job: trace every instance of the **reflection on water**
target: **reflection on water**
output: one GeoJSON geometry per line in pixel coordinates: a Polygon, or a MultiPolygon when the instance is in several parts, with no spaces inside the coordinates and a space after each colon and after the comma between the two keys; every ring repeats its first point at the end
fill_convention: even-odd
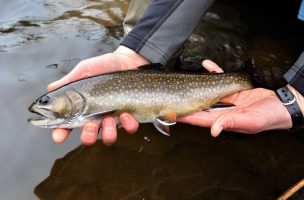
{"type": "Polygon", "coordinates": [[[0,5],[5,5],[0,8],[0,33],[2,33],[0,39],[0,49],[3,51],[8,48],[22,45],[32,41],[38,41],[42,39],[56,37],[61,39],[74,38],[81,38],[89,40],[99,40],[105,36],[107,31],[107,28],[120,25],[128,8],[128,1],[107,1],[103,2],[95,1],[85,1],[81,0],[65,1],[60,0],[54,1],[29,1],[25,3],[23,0],[16,0],[14,1],[6,2],[0,5]]]}
{"type": "Polygon", "coordinates": [[[174,134],[170,137],[165,137],[157,133],[152,126],[146,125],[141,127],[139,133],[133,136],[129,136],[120,131],[120,139],[118,143],[110,147],[98,143],[90,147],[80,146],[54,163],[50,176],[35,188],[35,192],[40,199],[74,199],[77,194],[77,199],[131,199],[223,199],[227,200],[234,199],[266,199],[273,200],[290,185],[304,176],[304,168],[302,156],[304,152],[304,135],[291,135],[282,132],[261,134],[256,136],[237,136],[231,133],[224,134],[216,140],[210,136],[208,130],[186,126],[177,125],[173,130],[174,134]],[[289,142],[285,143],[287,136],[289,142]],[[143,139],[149,137],[149,141],[143,139]],[[292,142],[293,147],[289,148],[292,142]]]}
{"type": "MultiPolygon", "coordinates": [[[[61,77],[72,69],[80,60],[112,51],[118,45],[122,35],[121,24],[128,6],[128,1],[118,0],[96,1],[82,0],[62,1],[37,0],[33,1],[13,0],[0,2],[0,90],[2,95],[0,99],[1,110],[0,115],[1,122],[0,131],[1,136],[0,155],[1,160],[0,175],[0,189],[1,199],[32,199],[36,197],[44,199],[87,199],[87,197],[109,199],[273,199],[294,183],[304,176],[304,163],[302,159],[304,142],[303,134],[294,135],[287,132],[274,132],[251,136],[226,133],[216,139],[210,137],[208,129],[179,125],[173,128],[173,136],[169,137],[162,136],[149,125],[143,125],[137,135],[127,136],[121,131],[118,142],[114,146],[108,147],[98,143],[91,147],[79,146],[79,130],[75,130],[66,143],[60,145],[54,144],[50,138],[50,130],[37,128],[28,124],[26,120],[29,115],[27,107],[34,99],[45,92],[47,84],[61,77]]],[[[262,27],[258,26],[261,21],[253,20],[257,6],[253,1],[249,4],[234,0],[230,6],[220,1],[215,4],[186,44],[182,59],[182,69],[198,69],[203,58],[210,58],[215,60],[227,70],[232,70],[248,57],[254,57],[267,84],[271,87],[281,84],[280,77],[297,56],[303,40],[303,28],[288,18],[287,14],[293,11],[283,13],[284,20],[279,15],[268,17],[262,27]],[[282,20],[281,27],[276,26],[275,20],[282,20]]]]}

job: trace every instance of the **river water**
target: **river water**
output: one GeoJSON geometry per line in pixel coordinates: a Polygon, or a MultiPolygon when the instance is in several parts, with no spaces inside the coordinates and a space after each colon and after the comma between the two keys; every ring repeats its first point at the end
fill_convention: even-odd
{"type": "MultiPolygon", "coordinates": [[[[45,92],[47,84],[61,77],[72,69],[80,60],[110,52],[117,47],[123,34],[121,25],[128,8],[128,1],[118,0],[69,0],[17,0],[1,1],[0,9],[0,106],[1,134],[0,157],[0,189],[1,199],[169,199],[274,199],[284,192],[287,188],[304,177],[304,133],[293,134],[287,131],[271,131],[251,136],[225,132],[218,138],[212,138],[208,129],[179,124],[174,127],[170,137],[161,136],[151,125],[142,125],[137,134],[130,136],[120,129],[118,141],[115,145],[108,147],[99,142],[93,146],[87,147],[80,145],[79,136],[80,130],[75,130],[64,144],[56,144],[51,141],[50,130],[37,128],[28,124],[27,119],[30,115],[27,110],[32,101],[45,92]]],[[[234,69],[249,57],[254,57],[262,77],[268,88],[275,88],[284,84],[281,79],[282,75],[295,60],[304,46],[304,24],[296,20],[298,1],[284,4],[273,1],[267,4],[261,1],[245,2],[234,0],[228,4],[224,1],[217,1],[184,46],[184,52],[181,57],[183,70],[198,70],[202,59],[207,58],[213,59],[228,71],[234,69]],[[278,8],[273,9],[274,2],[278,8]]]]}

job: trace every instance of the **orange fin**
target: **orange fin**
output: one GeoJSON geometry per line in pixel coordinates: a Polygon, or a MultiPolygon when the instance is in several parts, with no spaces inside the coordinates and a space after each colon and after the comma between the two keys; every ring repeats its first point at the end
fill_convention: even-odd
{"type": "Polygon", "coordinates": [[[177,117],[177,115],[175,111],[172,111],[161,117],[163,120],[176,121],[177,117]]]}
{"type": "Polygon", "coordinates": [[[227,100],[223,99],[221,100],[215,104],[219,103],[218,104],[230,105],[234,105],[234,104],[227,100]]]}

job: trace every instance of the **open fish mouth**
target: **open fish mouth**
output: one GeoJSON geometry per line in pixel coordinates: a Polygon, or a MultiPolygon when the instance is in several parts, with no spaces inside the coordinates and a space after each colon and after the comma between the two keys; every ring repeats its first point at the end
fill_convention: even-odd
{"type": "Polygon", "coordinates": [[[33,117],[28,118],[28,122],[29,122],[35,125],[42,126],[48,125],[51,121],[55,120],[56,118],[53,112],[48,109],[42,108],[38,108],[34,106],[36,105],[31,105],[28,109],[33,115],[33,117]]]}
{"type": "Polygon", "coordinates": [[[34,116],[30,118],[28,118],[28,122],[32,124],[33,125],[44,128],[54,128],[58,127],[63,123],[65,122],[65,119],[57,118],[55,116],[50,110],[44,109],[39,108],[39,110],[34,109],[30,107],[29,110],[30,112],[34,114],[34,116]]]}
{"type": "Polygon", "coordinates": [[[33,117],[29,118],[28,121],[28,122],[35,121],[43,120],[48,119],[48,117],[42,114],[35,111],[32,111],[30,110],[31,113],[33,113],[33,117]]]}

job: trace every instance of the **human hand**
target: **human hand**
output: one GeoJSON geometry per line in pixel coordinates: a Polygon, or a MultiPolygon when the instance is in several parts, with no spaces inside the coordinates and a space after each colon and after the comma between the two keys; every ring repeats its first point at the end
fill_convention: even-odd
{"type": "MultiPolygon", "coordinates": [[[[186,123],[203,127],[211,127],[211,132],[212,136],[216,137],[220,134],[222,130],[228,130],[236,132],[251,134],[273,129],[286,129],[291,128],[292,124],[290,115],[285,107],[273,91],[261,88],[257,88],[239,92],[224,98],[223,101],[234,104],[237,107],[227,110],[216,110],[208,112],[204,111],[197,112],[179,119],[177,120],[180,122],[186,123]]],[[[205,60],[202,65],[210,72],[224,72],[218,65],[211,61],[205,60]]]]}
{"type": "MultiPolygon", "coordinates": [[[[124,46],[120,46],[116,51],[96,57],[81,61],[71,72],[59,80],[52,83],[48,85],[48,91],[52,91],[64,85],[77,80],[84,78],[106,73],[117,71],[133,69],[139,66],[150,63],[150,62],[143,57],[132,50],[124,46]]],[[[105,144],[110,144],[116,141],[117,135],[117,129],[116,122],[112,116],[108,115],[103,117],[101,126],[102,130],[102,139],[105,144]]],[[[97,140],[98,134],[99,124],[95,121],[91,121],[84,124],[82,132],[80,137],[82,144],[93,144],[97,140]]],[[[133,116],[127,113],[123,113],[119,115],[119,119],[122,125],[128,133],[133,133],[137,131],[139,125],[133,116]]],[[[61,143],[66,140],[71,130],[69,129],[57,128],[53,130],[52,135],[53,140],[57,143],[61,143]]]]}

